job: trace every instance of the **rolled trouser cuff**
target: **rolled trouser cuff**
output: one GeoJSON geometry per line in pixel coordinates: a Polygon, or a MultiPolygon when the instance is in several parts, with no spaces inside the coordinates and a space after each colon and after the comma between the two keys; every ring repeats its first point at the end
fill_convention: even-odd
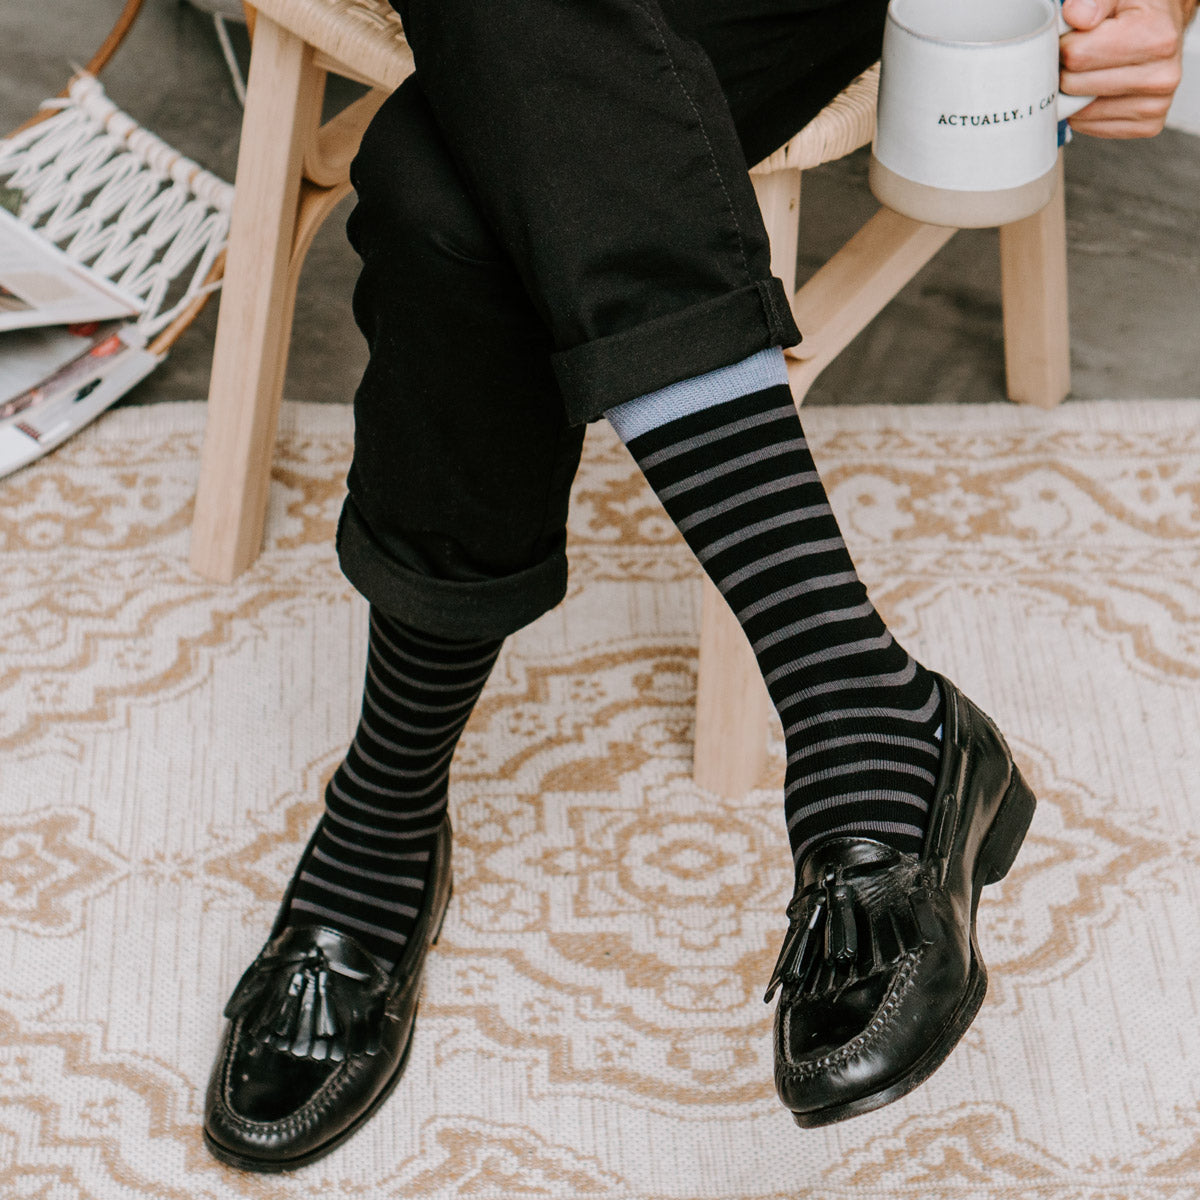
{"type": "Polygon", "coordinates": [[[691,377],[729,365],[770,346],[793,346],[801,340],[784,286],[778,278],[770,277],[723,295],[553,355],[552,362],[571,424],[576,425],[598,419],[608,408],[691,377]]]}
{"type": "Polygon", "coordinates": [[[465,581],[442,579],[420,573],[400,563],[379,544],[351,497],[346,498],[337,529],[337,551],[342,572],[359,593],[382,611],[418,631],[455,640],[502,638],[530,623],[562,601],[567,587],[567,558],[561,548],[533,567],[500,578],[465,581]]]}

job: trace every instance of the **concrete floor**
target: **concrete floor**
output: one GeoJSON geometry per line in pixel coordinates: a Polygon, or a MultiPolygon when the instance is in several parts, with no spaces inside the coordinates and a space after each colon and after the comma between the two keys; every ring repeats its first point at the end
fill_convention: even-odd
{"type": "MultiPolygon", "coordinates": [[[[1121,143],[1079,138],[1066,150],[1074,397],[1085,398],[1183,397],[1200,395],[1200,236],[1195,199],[1200,192],[1200,137],[1169,130],[1154,140],[1121,143]]],[[[992,402],[1005,396],[995,231],[961,231],[818,380],[806,403],[992,402]]],[[[234,179],[240,113],[209,18],[179,0],[148,0],[134,32],[104,72],[103,82],[114,101],[185,153],[227,179],[234,179]]],[[[349,402],[367,357],[349,307],[358,262],[343,236],[348,200],[319,233],[302,277],[285,393],[290,399],[349,402]]],[[[0,4],[0,130],[13,127],[64,84],[73,63],[87,61],[121,8],[120,0],[47,0],[41,4],[0,4]]],[[[875,205],[867,189],[865,151],[805,175],[800,258],[801,278],[815,269],[869,216],[875,205]]],[[[212,303],[160,368],[124,402],[202,398],[206,392],[217,306],[212,303]]],[[[238,28],[234,39],[245,56],[245,33],[238,28]]]]}

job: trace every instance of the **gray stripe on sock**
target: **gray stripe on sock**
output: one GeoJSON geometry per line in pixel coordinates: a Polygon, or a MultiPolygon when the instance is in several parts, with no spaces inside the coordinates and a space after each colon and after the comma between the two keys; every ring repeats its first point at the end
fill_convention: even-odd
{"type": "Polygon", "coordinates": [[[787,697],[777,705],[777,711],[781,714],[798,703],[840,691],[853,690],[865,690],[871,688],[891,688],[904,686],[916,677],[917,665],[910,657],[907,666],[900,671],[826,682],[800,691],[787,697]]]}
{"type": "Polygon", "coordinates": [[[852,570],[806,579],[778,590],[737,611],[737,618],[743,625],[753,617],[777,605],[815,591],[824,590],[849,583],[858,582],[858,577],[852,570]]]}
{"type": "MultiPolygon", "coordinates": [[[[490,666],[498,655],[498,649],[490,651],[481,657],[463,662],[447,662],[443,660],[432,660],[420,658],[407,651],[388,638],[379,625],[376,619],[373,615],[370,622],[371,636],[375,637],[392,652],[407,660],[416,664],[426,666],[433,670],[448,671],[466,670],[486,663],[490,666]]],[[[432,648],[432,643],[421,643],[432,648]]],[[[441,649],[449,648],[437,647],[441,649]]]]}
{"type": "MultiPolygon", "coordinates": [[[[928,811],[928,805],[909,793],[885,789],[871,789],[863,791],[836,794],[797,808],[788,818],[787,827],[790,830],[800,821],[810,816],[836,808],[858,804],[885,802],[903,804],[918,810],[922,814],[928,811]]],[[[858,827],[865,828],[872,828],[868,822],[858,827]]],[[[844,828],[854,827],[848,825],[844,828]]]]}
{"type": "Polygon", "coordinates": [[[814,726],[842,720],[893,720],[922,724],[930,720],[940,700],[940,691],[935,682],[930,698],[920,709],[912,710],[881,706],[853,707],[827,710],[785,728],[785,737],[789,738],[814,726]]]}
{"type": "Polygon", "coordinates": [[[389,710],[383,707],[370,693],[370,688],[365,688],[364,693],[365,705],[386,722],[390,728],[421,735],[430,735],[454,730],[453,736],[457,737],[460,729],[464,723],[461,717],[457,717],[446,724],[426,727],[413,725],[393,717],[389,710]]]}
{"type": "Polygon", "coordinates": [[[788,640],[792,636],[826,625],[859,618],[868,615],[875,610],[869,600],[851,607],[821,612],[790,624],[761,638],[753,644],[753,651],[757,655],[782,641],[788,640]]]}
{"type": "Polygon", "coordinates": [[[359,929],[365,932],[373,933],[388,941],[401,947],[407,944],[407,939],[395,930],[351,917],[332,909],[298,898],[292,900],[290,907],[293,912],[297,910],[311,913],[326,919],[337,928],[359,929]]]}
{"type": "Polygon", "coordinates": [[[837,643],[799,658],[772,671],[763,678],[768,688],[779,679],[816,664],[825,663],[874,651],[884,651],[895,642],[891,634],[886,628],[884,633],[875,637],[862,639],[852,642],[837,643]]]}
{"type": "Polygon", "coordinates": [[[664,462],[697,449],[710,443],[763,425],[795,418],[796,414],[794,407],[789,404],[761,413],[731,421],[707,433],[686,438],[638,459],[639,466],[644,472],[664,462]]]}
{"type": "MultiPolygon", "coordinates": [[[[382,852],[374,850],[364,850],[359,844],[338,836],[331,831],[328,822],[322,830],[322,837],[327,838],[336,845],[357,854],[368,855],[375,859],[385,859],[389,861],[428,861],[430,851],[404,852],[382,852]]],[[[437,825],[425,829],[400,835],[407,840],[424,840],[436,835],[437,825]]],[[[330,819],[335,822],[339,819],[335,814],[331,814],[330,819]]]]}
{"type": "Polygon", "coordinates": [[[851,745],[887,745],[908,748],[927,753],[935,759],[940,758],[940,748],[918,739],[872,732],[835,737],[812,743],[791,754],[787,759],[787,764],[792,765],[808,757],[851,745]]]}
{"type": "Polygon", "coordinates": [[[367,765],[394,777],[413,779],[420,778],[436,770],[440,771],[442,767],[453,754],[454,747],[449,748],[435,759],[428,759],[427,755],[419,754],[409,750],[406,756],[428,760],[425,766],[417,769],[403,768],[381,762],[363,750],[357,734],[350,749],[367,765]]]}
{"type": "MultiPolygon", "coordinates": [[[[844,543],[840,537],[833,537],[805,543],[766,555],[718,580],[717,585],[722,594],[726,594],[739,584],[763,571],[787,562],[830,551],[844,549],[844,543]]],[[[827,576],[823,578],[836,578],[839,576],[827,576]]]]}
{"type": "MultiPolygon", "coordinates": [[[[363,893],[334,883],[314,874],[309,870],[303,870],[300,876],[301,881],[307,881],[321,890],[356,901],[370,907],[404,916],[415,917],[419,911],[417,907],[381,899],[369,893],[363,893]]],[[[422,886],[422,880],[414,880],[418,887],[422,886]]],[[[401,881],[393,880],[398,886],[401,881]]]]}
{"type": "Polygon", "coordinates": [[[935,784],[936,778],[932,772],[924,768],[903,762],[890,762],[882,763],[876,758],[867,757],[862,759],[817,771],[793,780],[786,787],[784,793],[785,800],[797,791],[805,787],[832,779],[867,771],[893,773],[912,776],[923,780],[929,784],[935,784]]]}
{"type": "Polygon", "coordinates": [[[677,528],[682,532],[686,532],[712,518],[726,514],[738,508],[768,496],[793,488],[800,487],[816,478],[815,473],[797,473],[780,477],[768,483],[759,484],[697,511],[691,515],[678,521],[677,528]]]}
{"type": "Polygon", "coordinates": [[[375,685],[381,693],[401,705],[421,712],[436,713],[447,713],[460,710],[474,703],[477,698],[473,696],[456,704],[444,705],[432,705],[420,703],[405,696],[391,690],[381,681],[374,667],[374,662],[369,662],[367,670],[368,677],[375,685]]]}
{"type": "Polygon", "coordinates": [[[823,503],[788,511],[748,526],[737,532],[716,540],[705,547],[696,555],[701,562],[705,563],[729,547],[743,542],[762,533],[794,524],[799,524],[823,515],[831,515],[830,505],[823,503]]]}
{"type": "MultiPolygon", "coordinates": [[[[312,858],[343,872],[359,877],[386,884],[408,884],[419,889],[426,883],[423,877],[402,876],[392,873],[373,871],[354,864],[345,862],[325,852],[318,847],[313,847],[312,858]]],[[[396,856],[398,862],[408,862],[417,860],[396,856]]],[[[428,861],[428,853],[426,853],[423,861],[428,861]]],[[[338,845],[346,845],[339,841],[338,845]]]]}
{"type": "MultiPolygon", "coordinates": [[[[424,795],[443,786],[443,781],[439,779],[429,788],[413,792],[390,792],[367,783],[360,778],[343,762],[329,783],[329,790],[340,800],[354,808],[378,816],[395,820],[404,820],[430,814],[443,808],[445,803],[445,797],[440,798],[433,804],[420,809],[409,809],[405,803],[404,807],[387,809],[372,806],[346,793],[338,783],[338,775],[344,773],[356,784],[378,794],[405,801],[424,795]]],[[[371,832],[370,826],[358,826],[365,832],[371,832]]]]}
{"type": "MultiPolygon", "coordinates": [[[[755,465],[773,458],[798,452],[804,447],[803,439],[789,438],[760,449],[728,459],[723,459],[715,466],[701,470],[657,491],[660,500],[665,502],[694,489],[705,485],[747,466],[755,465]]],[[[818,477],[815,472],[798,473],[797,478],[805,482],[811,482],[818,477]]]]}
{"type": "MultiPolygon", "coordinates": [[[[440,742],[421,747],[420,753],[433,753],[456,743],[461,734],[463,722],[457,719],[448,726],[431,727],[427,730],[395,719],[374,700],[369,706],[374,714],[383,719],[387,724],[389,731],[394,730],[425,736],[450,730],[440,742]]],[[[365,711],[360,715],[359,732],[368,736],[372,744],[385,750],[408,754],[415,753],[412,743],[395,742],[383,736],[371,723],[365,711]]]]}
{"type": "Polygon", "coordinates": [[[436,693],[471,693],[472,699],[483,686],[484,676],[451,683],[435,683],[408,675],[389,663],[377,653],[372,657],[375,664],[385,673],[389,680],[399,680],[411,686],[414,691],[436,693]]]}

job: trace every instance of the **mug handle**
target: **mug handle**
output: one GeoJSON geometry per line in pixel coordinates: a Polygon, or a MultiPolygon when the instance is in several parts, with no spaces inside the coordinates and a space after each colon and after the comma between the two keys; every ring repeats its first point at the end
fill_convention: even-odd
{"type": "Polygon", "coordinates": [[[1057,117],[1060,122],[1065,121],[1092,102],[1097,97],[1091,96],[1068,95],[1060,91],[1057,96],[1057,117]]]}
{"type": "MultiPolygon", "coordinates": [[[[1060,123],[1064,122],[1092,102],[1097,97],[1069,95],[1059,91],[1057,97],[1057,118],[1060,123]]],[[[1061,2],[1055,4],[1057,23],[1060,37],[1066,33],[1073,31],[1073,27],[1063,18],[1061,2]]]]}

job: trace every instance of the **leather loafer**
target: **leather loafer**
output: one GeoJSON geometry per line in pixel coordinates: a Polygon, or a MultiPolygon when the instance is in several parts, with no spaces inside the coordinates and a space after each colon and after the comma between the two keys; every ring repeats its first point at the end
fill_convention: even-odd
{"type": "Polygon", "coordinates": [[[224,1012],[229,1021],[208,1086],[204,1132],[205,1144],[221,1162],[262,1173],[292,1170],[320,1158],[354,1133],[385,1100],[403,1073],[410,1047],[426,952],[438,936],[451,891],[451,833],[448,817],[443,820],[432,847],[422,909],[400,959],[391,970],[349,935],[322,925],[286,925],[290,887],[267,943],[236,987],[224,1012]]]}
{"type": "Polygon", "coordinates": [[[901,853],[871,838],[832,835],[812,847],[800,864],[795,894],[788,908],[789,928],[765,998],[781,992],[774,1025],[775,1079],[778,1094],[799,1125],[814,1128],[870,1111],[901,1097],[922,1083],[948,1056],[980,1009],[988,978],[976,939],[976,911],[982,886],[1000,880],[1010,869],[1033,816],[1035,800],[994,723],[949,682],[939,677],[944,703],[943,752],[926,839],[921,855],[901,853]]]}

